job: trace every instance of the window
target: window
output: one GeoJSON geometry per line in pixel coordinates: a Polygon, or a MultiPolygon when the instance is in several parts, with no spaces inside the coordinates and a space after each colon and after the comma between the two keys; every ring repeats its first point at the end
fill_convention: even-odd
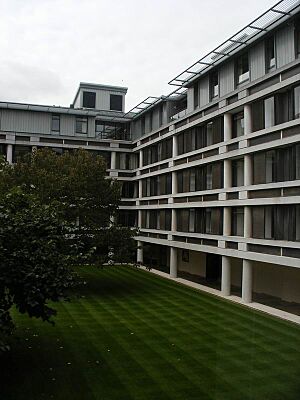
{"type": "Polygon", "coordinates": [[[199,82],[197,82],[194,86],[194,109],[196,109],[199,105],[199,82]]]}
{"type": "Polygon", "coordinates": [[[57,115],[53,114],[52,116],[51,123],[51,131],[54,132],[60,132],[60,115],[57,115]]]}
{"type": "Polygon", "coordinates": [[[88,122],[87,117],[83,117],[77,116],[76,119],[76,133],[87,134],[87,132],[88,122]]]}
{"type": "Polygon", "coordinates": [[[232,136],[233,138],[238,137],[244,135],[244,112],[240,112],[238,113],[233,115],[233,129],[232,136]]]}
{"type": "Polygon", "coordinates": [[[244,184],[244,161],[243,159],[239,159],[237,160],[233,160],[232,163],[232,187],[236,187],[243,186],[244,184]]]}
{"type": "Polygon", "coordinates": [[[210,75],[210,98],[213,99],[219,96],[219,81],[218,72],[216,71],[210,75]]]}
{"type": "Polygon", "coordinates": [[[232,211],[231,216],[232,216],[231,229],[231,234],[234,236],[243,236],[244,234],[244,211],[243,207],[232,207],[232,211]]]}
{"type": "Polygon", "coordinates": [[[296,57],[299,56],[300,52],[300,20],[299,18],[295,20],[295,47],[296,57]]]}
{"type": "Polygon", "coordinates": [[[300,86],[298,86],[294,88],[294,118],[300,118],[300,86]]]}
{"type": "Polygon", "coordinates": [[[118,111],[122,111],[123,109],[123,100],[122,95],[118,95],[110,94],[110,110],[118,111]]]}
{"type": "Polygon", "coordinates": [[[270,71],[274,69],[275,69],[276,65],[275,56],[275,43],[274,36],[271,36],[266,40],[265,44],[266,64],[266,71],[270,71]]]}
{"type": "Polygon", "coordinates": [[[84,91],[83,94],[83,99],[82,106],[86,108],[95,108],[96,106],[96,93],[94,92],[90,92],[84,91]]]}
{"type": "Polygon", "coordinates": [[[242,54],[237,60],[236,64],[237,76],[237,84],[240,84],[245,82],[249,80],[250,76],[249,69],[248,54],[246,53],[242,54]]]}
{"type": "Polygon", "coordinates": [[[264,127],[267,128],[271,127],[275,125],[275,110],[274,97],[271,97],[264,100],[265,125],[264,127]]]}

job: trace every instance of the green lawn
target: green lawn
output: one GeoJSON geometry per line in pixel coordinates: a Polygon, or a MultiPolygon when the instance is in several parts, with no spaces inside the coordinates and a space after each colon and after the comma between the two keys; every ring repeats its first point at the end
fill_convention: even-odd
{"type": "Polygon", "coordinates": [[[111,267],[103,270],[92,268],[80,269],[80,273],[88,283],[73,300],[56,306],[58,314],[55,327],[27,317],[16,315],[17,329],[13,350],[0,359],[0,400],[41,400],[45,399],[82,400],[172,399],[268,400],[300,400],[300,327],[267,316],[155,276],[144,271],[126,267],[111,267]]]}

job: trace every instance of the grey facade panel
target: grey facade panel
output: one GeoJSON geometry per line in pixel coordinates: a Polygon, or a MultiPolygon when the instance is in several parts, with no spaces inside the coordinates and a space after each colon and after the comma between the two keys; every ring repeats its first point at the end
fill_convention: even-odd
{"type": "Polygon", "coordinates": [[[276,34],[276,42],[275,46],[276,48],[276,53],[277,69],[291,62],[295,59],[295,52],[294,29],[294,25],[287,25],[286,27],[280,30],[276,34]]]}
{"type": "Polygon", "coordinates": [[[199,81],[199,105],[200,107],[204,106],[209,103],[209,77],[208,75],[204,77],[199,81]]]}
{"type": "Polygon", "coordinates": [[[250,79],[253,81],[261,77],[266,74],[265,67],[265,43],[262,41],[251,48],[249,52],[249,59],[250,75],[250,79]]]}
{"type": "Polygon", "coordinates": [[[151,114],[152,116],[151,112],[146,112],[145,117],[145,133],[149,133],[151,130],[151,123],[150,118],[151,120],[151,114]]]}
{"type": "Polygon", "coordinates": [[[75,118],[77,117],[70,115],[62,114],[60,120],[60,132],[62,135],[73,136],[75,135],[75,118]]]}
{"type": "Polygon", "coordinates": [[[159,109],[157,106],[155,109],[154,107],[153,114],[153,125],[152,123],[153,130],[155,130],[159,128],[160,124],[159,118],[160,120],[159,113],[159,109]]]}
{"type": "Polygon", "coordinates": [[[194,109],[194,87],[189,87],[187,93],[187,112],[192,112],[194,109]]]}
{"type": "Polygon", "coordinates": [[[229,62],[221,66],[219,73],[219,77],[220,95],[221,97],[233,91],[234,91],[235,87],[234,64],[234,60],[229,62]]]}
{"type": "Polygon", "coordinates": [[[2,110],[1,123],[1,129],[5,131],[21,132],[28,133],[35,133],[50,134],[51,114],[45,113],[27,111],[13,110],[2,110]]]}

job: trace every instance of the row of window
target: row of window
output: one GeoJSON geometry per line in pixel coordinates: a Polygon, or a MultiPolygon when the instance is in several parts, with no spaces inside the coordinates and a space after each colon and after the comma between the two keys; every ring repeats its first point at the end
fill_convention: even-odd
{"type": "Polygon", "coordinates": [[[167,139],[152,145],[143,150],[142,149],[143,155],[143,166],[167,159],[172,157],[172,138],[167,139]]]}
{"type": "MultiPolygon", "coordinates": [[[[76,116],[75,123],[75,132],[78,133],[83,134],[87,134],[88,132],[88,118],[83,116],[76,116]]],[[[58,114],[52,114],[51,123],[51,131],[57,133],[61,132],[60,131],[60,115],[58,114]]]]}
{"type": "Polygon", "coordinates": [[[210,164],[191,168],[183,170],[177,172],[178,193],[197,191],[214,189],[218,189],[223,187],[223,162],[217,162],[210,164]]]}
{"type": "MultiPolygon", "coordinates": [[[[235,88],[249,81],[250,79],[250,72],[249,53],[247,52],[242,53],[236,58],[234,67],[235,81],[235,88]]],[[[276,68],[276,42],[275,37],[276,36],[272,35],[265,39],[265,73],[268,73],[276,68]]],[[[219,74],[218,70],[213,70],[209,75],[209,97],[210,101],[220,96],[219,95],[219,74]]],[[[199,105],[199,95],[200,95],[198,82],[194,87],[194,108],[196,109],[199,105]]],[[[300,36],[298,27],[299,23],[296,23],[296,57],[298,56],[300,48],[299,40],[300,36]]]]}
{"type": "MultiPolygon", "coordinates": [[[[83,90],[82,107],[87,108],[91,108],[95,109],[96,107],[96,92],[84,91],[83,90]]],[[[110,94],[110,110],[113,111],[122,111],[123,109],[123,99],[122,95],[110,94]]]]}
{"type": "MultiPolygon", "coordinates": [[[[300,205],[283,205],[273,206],[252,206],[252,237],[259,239],[270,239],[288,241],[300,241],[300,205]]],[[[217,208],[203,208],[177,209],[176,213],[177,223],[177,232],[184,232],[223,235],[223,208],[215,207],[217,208]]],[[[171,230],[171,210],[152,210],[146,211],[142,210],[142,228],[167,230],[171,230]]],[[[231,207],[231,236],[244,236],[244,207],[231,207]]]]}
{"type": "Polygon", "coordinates": [[[143,197],[151,196],[164,195],[171,194],[172,192],[172,175],[170,173],[166,174],[158,175],[142,180],[142,193],[143,197]]]}

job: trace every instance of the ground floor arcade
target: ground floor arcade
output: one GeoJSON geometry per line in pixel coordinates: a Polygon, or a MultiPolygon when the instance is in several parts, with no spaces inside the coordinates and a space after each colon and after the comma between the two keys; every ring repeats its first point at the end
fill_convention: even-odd
{"type": "Polygon", "coordinates": [[[239,258],[224,256],[218,254],[201,252],[178,248],[154,244],[139,242],[138,255],[138,261],[149,267],[168,273],[173,278],[183,278],[218,290],[225,296],[235,295],[240,297],[244,303],[249,303],[253,301],[272,307],[300,315],[300,268],[291,267],[239,258]]]}

